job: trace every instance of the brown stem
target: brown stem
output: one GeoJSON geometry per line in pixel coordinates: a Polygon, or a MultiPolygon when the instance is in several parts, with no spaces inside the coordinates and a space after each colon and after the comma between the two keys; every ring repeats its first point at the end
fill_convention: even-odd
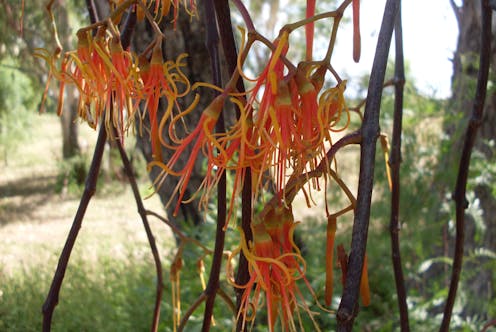
{"type": "MultiPolygon", "coordinates": [[[[136,181],[133,168],[124,149],[121,141],[117,138],[117,145],[124,168],[126,174],[130,183],[137,207],[137,209],[143,223],[149,244],[153,257],[155,265],[157,279],[155,304],[151,329],[152,332],[157,332],[160,318],[160,311],[163,288],[163,280],[162,265],[154,237],[147,218],[147,212],[143,204],[136,181]]],[[[118,137],[117,129],[113,126],[114,137],[118,137]]]]}
{"type": "MultiPolygon", "coordinates": [[[[225,0],[215,1],[216,16],[219,23],[219,33],[220,35],[229,73],[234,74],[237,70],[237,61],[238,55],[236,47],[230,14],[229,2],[225,0]]],[[[241,194],[242,206],[241,227],[247,241],[251,241],[252,237],[251,229],[252,209],[252,186],[251,169],[246,167],[243,179],[242,196],[241,194]]],[[[235,282],[239,285],[245,285],[249,280],[248,261],[241,250],[235,282]]],[[[243,289],[236,288],[236,310],[235,315],[239,311],[243,289]]],[[[236,84],[236,90],[242,93],[246,91],[242,80],[238,78],[236,84]]],[[[243,322],[239,319],[236,330],[241,331],[243,322]]],[[[239,118],[240,114],[238,109],[237,115],[239,118]]]]}
{"type": "MultiPolygon", "coordinates": [[[[85,213],[89,203],[96,190],[96,186],[107,136],[106,127],[102,125],[100,128],[92,160],[85,184],[85,188],[70,230],[58,262],[56,270],[46,299],[42,307],[43,319],[42,328],[44,332],[50,331],[53,317],[53,313],[58,302],[61,287],[72,251],[84,218],[85,213]]],[[[87,7],[89,12],[92,24],[97,19],[96,12],[91,0],[86,0],[87,7]]],[[[54,2],[52,0],[46,8],[52,16],[50,5],[54,2]]],[[[54,30],[56,34],[56,26],[54,30]]]]}
{"type": "MultiPolygon", "coordinates": [[[[293,201],[300,189],[304,186],[306,182],[315,177],[320,177],[327,169],[329,167],[328,162],[329,160],[333,160],[335,155],[339,149],[351,144],[360,144],[362,139],[362,135],[360,131],[356,131],[349,134],[343,137],[335,143],[332,146],[327,152],[325,157],[315,169],[309,172],[290,177],[286,184],[285,201],[289,204],[293,201]]],[[[276,195],[272,200],[279,200],[279,197],[276,195]]]]}
{"type": "MultiPolygon", "coordinates": [[[[72,225],[61,254],[59,260],[54,277],[51,284],[49,292],[42,308],[43,316],[43,331],[47,332],[51,330],[51,325],[54,309],[58,303],[60,290],[65,274],[70,256],[83,221],[86,210],[90,201],[96,190],[96,186],[107,136],[105,125],[101,124],[93,156],[86,181],[85,188],[72,225]]],[[[97,20],[97,14],[91,0],[87,0],[87,7],[90,12],[90,16],[91,20],[97,20]]],[[[126,33],[132,33],[129,29],[126,33]]],[[[122,45],[126,48],[130,45],[122,45]]],[[[96,22],[91,21],[92,24],[96,22]]]]}
{"type": "Polygon", "coordinates": [[[357,302],[367,241],[374,173],[374,164],[376,148],[376,142],[380,132],[379,125],[380,104],[382,96],[382,90],[394,24],[400,1],[396,0],[388,0],[386,5],[371,73],[367,101],[364,113],[364,120],[361,130],[362,135],[359,182],[355,214],[352,233],[352,239],[345,284],[341,301],[337,313],[338,331],[351,331],[354,319],[357,313],[357,302]]]}
{"type": "Polygon", "coordinates": [[[206,301],[207,297],[206,292],[202,293],[188,309],[181,320],[181,321],[178,327],[178,332],[182,332],[184,329],[189,319],[193,313],[199,306],[202,302],[206,301]]]}
{"type": "Polygon", "coordinates": [[[197,239],[186,236],[177,226],[157,213],[149,210],[145,210],[146,214],[150,215],[155,217],[171,228],[171,229],[175,235],[179,237],[180,241],[185,242],[183,243],[190,242],[194,244],[203,250],[205,254],[212,254],[212,251],[206,247],[199,241],[197,239]]]}
{"type": "Polygon", "coordinates": [[[448,331],[462,268],[464,249],[465,209],[469,206],[466,197],[466,189],[471,155],[477,133],[482,121],[487,86],[491,52],[491,33],[492,9],[490,8],[488,0],[481,0],[482,15],[481,34],[481,42],[478,78],[477,85],[471,117],[466,131],[464,144],[460,161],[457,179],[453,198],[455,202],[456,216],[456,227],[455,250],[449,291],[444,310],[443,319],[440,328],[440,332],[448,331]]]}
{"type": "MultiPolygon", "coordinates": [[[[217,188],[217,213],[215,242],[213,258],[208,283],[204,292],[206,296],[202,331],[206,332],[210,330],[217,291],[219,288],[219,279],[222,262],[225,239],[225,234],[224,227],[226,222],[227,212],[226,206],[227,200],[227,194],[226,190],[227,184],[225,171],[220,176],[217,188]]],[[[213,79],[213,84],[220,87],[222,86],[219,51],[218,47],[219,41],[215,11],[213,0],[206,0],[204,3],[204,13],[206,29],[206,46],[210,56],[213,79]]],[[[216,132],[221,133],[225,132],[224,116],[222,111],[216,124],[216,132]]]]}
{"type": "Polygon", "coordinates": [[[395,75],[394,79],[395,93],[395,99],[392,140],[390,158],[388,162],[391,170],[391,203],[390,226],[392,260],[395,280],[400,318],[401,331],[406,332],[410,331],[408,314],[407,297],[402,267],[399,236],[400,226],[399,220],[400,204],[400,174],[401,152],[401,140],[403,109],[403,95],[405,79],[404,68],[403,46],[401,12],[399,7],[394,30],[395,36],[395,75]]]}
{"type": "Polygon", "coordinates": [[[55,307],[58,303],[60,290],[65,274],[70,256],[79,232],[87,208],[91,198],[94,194],[96,190],[96,185],[105,145],[107,138],[105,126],[101,125],[92,160],[86,181],[85,188],[82,196],[72,225],[61,254],[58,263],[50,288],[49,292],[42,308],[43,316],[43,331],[47,332],[51,330],[51,326],[52,318],[55,307]]]}
{"type": "Polygon", "coordinates": [[[494,319],[490,321],[484,325],[481,331],[482,332],[486,332],[488,331],[490,327],[496,326],[496,319],[494,319]]]}

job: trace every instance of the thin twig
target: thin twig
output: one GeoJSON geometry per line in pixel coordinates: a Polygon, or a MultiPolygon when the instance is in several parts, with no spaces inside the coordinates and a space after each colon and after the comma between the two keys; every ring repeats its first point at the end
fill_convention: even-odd
{"type": "Polygon", "coordinates": [[[218,291],[218,295],[222,298],[234,315],[237,313],[237,308],[235,304],[233,302],[228,294],[221,288],[219,288],[218,291]]]}
{"type": "MultiPolygon", "coordinates": [[[[226,204],[227,202],[227,195],[226,188],[227,184],[225,171],[220,176],[217,188],[217,213],[215,242],[213,258],[208,283],[204,292],[206,296],[204,317],[203,322],[202,331],[206,332],[210,330],[217,291],[219,287],[219,280],[225,241],[225,234],[224,227],[226,222],[227,214],[226,204]]],[[[206,0],[204,3],[204,13],[206,29],[206,46],[210,56],[213,80],[213,84],[220,87],[222,86],[219,51],[218,47],[219,41],[219,37],[213,0],[206,0]]],[[[221,133],[225,132],[224,116],[222,111],[216,123],[216,132],[221,133]]]]}
{"type": "Polygon", "coordinates": [[[490,321],[484,325],[481,331],[482,332],[486,332],[488,331],[490,327],[492,327],[496,326],[496,319],[494,319],[490,321]]]}
{"type": "MultiPolygon", "coordinates": [[[[228,69],[228,71],[232,76],[237,70],[237,63],[238,53],[236,47],[230,14],[230,9],[228,0],[221,0],[214,2],[219,29],[219,32],[228,69]]],[[[243,183],[241,199],[242,206],[241,227],[247,241],[251,241],[252,237],[251,231],[252,209],[252,179],[251,170],[248,166],[244,171],[243,183]]],[[[249,280],[248,262],[242,250],[240,254],[238,267],[235,282],[239,285],[245,285],[249,280]]],[[[236,312],[240,310],[242,295],[244,290],[240,288],[235,288],[236,296],[236,312]]],[[[236,85],[236,90],[241,93],[245,93],[245,87],[242,79],[238,78],[236,85]]],[[[236,330],[241,332],[243,324],[242,320],[238,320],[236,330]]],[[[238,109],[237,115],[239,118],[240,114],[238,109]]]]}
{"type": "Polygon", "coordinates": [[[408,314],[407,297],[402,267],[399,235],[400,227],[399,219],[400,205],[400,174],[401,152],[401,142],[403,107],[403,96],[405,79],[404,68],[403,43],[401,13],[401,6],[399,7],[394,30],[395,36],[395,75],[394,79],[395,93],[395,97],[393,127],[391,151],[390,158],[388,162],[391,170],[391,181],[392,179],[391,198],[390,227],[392,260],[396,286],[397,297],[400,316],[400,321],[401,331],[406,332],[410,331],[408,314]]]}
{"type": "MultiPolygon", "coordinates": [[[[157,332],[160,318],[160,311],[163,288],[163,277],[161,260],[154,237],[147,218],[147,212],[143,204],[136,181],[133,168],[128,158],[121,141],[117,139],[117,145],[124,168],[126,174],[128,178],[136,203],[138,212],[142,220],[153,257],[155,265],[157,279],[155,305],[153,315],[151,330],[153,332],[157,332]]],[[[113,126],[114,137],[118,136],[117,129],[113,126]]]]}
{"type": "MultiPolygon", "coordinates": [[[[59,260],[50,288],[49,292],[42,308],[43,316],[43,332],[51,331],[51,326],[54,309],[58,303],[60,290],[71,254],[85,215],[85,213],[90,201],[96,190],[96,186],[97,182],[105,145],[107,138],[106,127],[102,124],[100,127],[98,136],[92,160],[90,166],[83,193],[74,219],[59,260]]],[[[94,24],[98,17],[94,5],[91,0],[87,0],[86,4],[91,18],[91,24],[94,24]]],[[[130,45],[122,45],[126,48],[130,45]]],[[[127,33],[131,33],[128,29],[127,33]]]]}
{"type": "MultiPolygon", "coordinates": [[[[163,291],[163,276],[161,260],[154,237],[147,218],[147,211],[144,206],[136,181],[133,168],[128,158],[120,139],[117,139],[117,145],[124,168],[126,174],[129,180],[137,206],[138,212],[142,220],[153,257],[155,266],[157,279],[155,304],[153,314],[151,331],[157,331],[160,318],[160,310],[163,291]]],[[[126,20],[121,38],[121,41],[123,48],[129,47],[136,23],[136,14],[134,10],[127,16],[126,20]]],[[[118,137],[117,127],[113,126],[114,137],[118,137]]]]}
{"type": "Polygon", "coordinates": [[[338,331],[351,331],[356,313],[357,301],[367,241],[374,173],[374,164],[376,148],[376,142],[380,132],[379,125],[380,104],[382,96],[382,92],[390,45],[396,16],[399,6],[399,0],[388,0],[386,5],[371,73],[367,99],[364,114],[364,121],[361,129],[362,135],[359,182],[356,207],[352,233],[351,251],[349,257],[346,280],[342,297],[337,313],[338,331]]]}
{"type": "Polygon", "coordinates": [[[200,304],[206,300],[207,296],[205,292],[203,292],[188,309],[185,313],[178,327],[178,332],[182,332],[194,311],[197,309],[200,304]]]}
{"type": "Polygon", "coordinates": [[[212,254],[213,252],[205,246],[198,240],[194,238],[190,237],[189,237],[182,232],[176,225],[163,217],[157,213],[150,210],[145,210],[146,214],[149,215],[153,216],[161,221],[165,224],[170,227],[175,236],[178,236],[181,242],[185,243],[190,242],[194,244],[203,250],[205,254],[212,254]]]}
{"type": "MultiPolygon", "coordinates": [[[[336,153],[343,147],[353,144],[360,144],[362,140],[362,133],[359,131],[355,131],[343,137],[333,144],[317,167],[313,170],[308,172],[290,177],[287,182],[286,186],[286,190],[284,198],[287,204],[290,204],[294,199],[299,191],[310,179],[322,176],[323,173],[327,172],[327,168],[329,167],[329,161],[334,159],[336,153]]],[[[280,200],[276,195],[272,200],[280,200]]]]}
{"type": "MultiPolygon", "coordinates": [[[[70,230],[58,262],[56,270],[46,299],[42,307],[43,317],[42,330],[46,332],[51,330],[52,319],[54,310],[58,303],[60,291],[65,274],[72,251],[84,218],[85,213],[90,201],[96,190],[96,186],[107,136],[106,127],[102,125],[100,128],[92,160],[86,180],[85,184],[85,188],[70,230]]],[[[86,0],[86,4],[90,15],[91,23],[95,23],[97,16],[92,0],[86,0]]]]}
{"type": "Polygon", "coordinates": [[[55,307],[58,303],[60,290],[65,274],[70,256],[83,221],[85,213],[91,198],[94,194],[96,190],[96,185],[105,145],[107,138],[105,126],[101,125],[92,160],[86,181],[85,188],[82,196],[68,236],[61,254],[58,263],[51,285],[49,292],[42,308],[43,314],[43,331],[47,332],[51,330],[51,326],[52,318],[55,307]]]}
{"type": "Polygon", "coordinates": [[[457,179],[453,198],[455,202],[456,216],[456,229],[455,250],[449,291],[445,306],[442,322],[440,328],[441,332],[448,331],[462,268],[464,249],[465,210],[468,206],[466,195],[466,188],[468,176],[471,155],[477,133],[482,121],[487,86],[491,55],[491,30],[492,10],[489,6],[488,0],[481,0],[482,23],[481,24],[481,39],[479,67],[477,86],[473,106],[472,113],[465,136],[464,144],[460,161],[457,179]]]}

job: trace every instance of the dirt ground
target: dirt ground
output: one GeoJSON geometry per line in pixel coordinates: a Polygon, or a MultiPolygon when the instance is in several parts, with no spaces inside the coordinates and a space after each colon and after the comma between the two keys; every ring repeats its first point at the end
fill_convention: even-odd
{"type": "MultiPolygon", "coordinates": [[[[62,157],[60,126],[58,118],[52,114],[36,116],[30,137],[25,141],[21,142],[15,150],[8,153],[6,162],[0,162],[0,272],[7,273],[16,269],[24,269],[34,265],[51,262],[58,257],[73,221],[80,199],[79,194],[69,192],[64,194],[56,189],[58,175],[62,157]]],[[[73,253],[89,260],[103,251],[118,256],[128,252],[125,248],[136,243],[146,243],[147,239],[128,182],[99,183],[97,191],[90,203],[73,253]]],[[[97,133],[83,124],[79,127],[82,145],[86,147],[87,153],[91,156],[97,133]]],[[[159,243],[171,241],[170,231],[156,220],[150,220],[159,243]]],[[[162,208],[158,196],[154,196],[144,202],[146,208],[162,214],[162,208]]],[[[149,184],[144,178],[140,184],[142,194],[148,192],[149,184]]]]}

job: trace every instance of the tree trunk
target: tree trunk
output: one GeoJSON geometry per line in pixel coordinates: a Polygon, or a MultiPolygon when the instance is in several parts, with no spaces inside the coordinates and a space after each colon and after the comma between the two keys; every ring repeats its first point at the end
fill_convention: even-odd
{"type": "MultiPolygon", "coordinates": [[[[207,82],[211,80],[209,56],[204,43],[204,25],[196,18],[191,19],[187,14],[180,13],[176,31],[170,31],[171,24],[168,20],[165,41],[163,47],[165,60],[175,60],[180,53],[188,53],[186,68],[182,70],[192,83],[200,81],[207,82]]],[[[182,204],[176,217],[172,214],[176,206],[177,196],[174,191],[178,182],[177,177],[169,176],[160,187],[156,188],[161,200],[164,205],[171,201],[167,208],[167,213],[170,220],[179,225],[184,222],[196,225],[202,221],[202,215],[198,208],[198,199],[186,204],[182,204]]],[[[200,103],[196,108],[187,118],[186,129],[181,125],[177,125],[176,136],[183,137],[196,126],[204,108],[211,100],[212,96],[209,91],[201,88],[179,101],[181,108],[185,109],[192,101],[194,93],[199,93],[201,97],[200,103]]],[[[141,37],[133,40],[133,46],[138,54],[145,49],[153,37],[153,33],[147,23],[138,25],[134,35],[141,37]]],[[[200,157],[195,164],[195,169],[187,186],[185,200],[192,196],[200,185],[203,179],[202,165],[205,159],[200,157]]],[[[145,129],[138,136],[137,143],[138,147],[142,152],[147,162],[152,161],[152,157],[149,131],[145,129]]],[[[184,153],[176,164],[179,170],[186,164],[189,153],[184,153]]],[[[162,148],[163,162],[167,163],[174,151],[162,148]]],[[[150,178],[153,182],[160,174],[161,170],[155,166],[149,173],[150,178]]],[[[157,116],[159,122],[164,113],[166,100],[162,98],[157,116]]],[[[150,128],[149,116],[144,117],[143,124],[144,128],[150,128]]],[[[165,141],[171,142],[168,138],[164,136],[165,141]]]]}
{"type": "MultiPolygon", "coordinates": [[[[77,104],[75,93],[76,93],[76,88],[70,84],[65,86],[64,108],[60,118],[62,130],[63,148],[63,159],[69,159],[80,154],[80,148],[78,139],[77,104]]],[[[68,14],[66,7],[61,4],[57,7],[58,15],[58,23],[60,36],[62,39],[64,49],[72,49],[72,34],[69,27],[71,26],[69,21],[68,14]]]]}
{"type": "Polygon", "coordinates": [[[67,85],[65,89],[65,96],[64,109],[60,118],[62,130],[63,148],[62,146],[63,158],[65,159],[69,159],[76,156],[80,154],[80,148],[78,138],[78,123],[77,121],[78,117],[76,107],[75,91],[75,87],[71,85],[67,85]]]}

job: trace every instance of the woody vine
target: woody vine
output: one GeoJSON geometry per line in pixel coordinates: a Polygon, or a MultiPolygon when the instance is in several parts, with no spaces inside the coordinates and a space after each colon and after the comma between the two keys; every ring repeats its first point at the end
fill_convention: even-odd
{"type": "MultiPolygon", "coordinates": [[[[262,321],[271,330],[298,331],[303,329],[302,317],[310,321],[313,330],[320,330],[316,315],[335,315],[339,331],[351,331],[360,304],[366,307],[371,301],[368,280],[367,238],[377,138],[381,138],[392,192],[391,226],[392,254],[402,331],[408,331],[408,311],[400,258],[398,230],[403,71],[400,0],[387,1],[370,78],[367,100],[357,106],[348,105],[344,95],[347,81],[333,67],[332,57],[337,38],[353,38],[353,49],[350,54],[356,62],[360,60],[360,0],[345,0],[333,11],[319,13],[316,0],[307,0],[305,17],[283,26],[274,40],[268,39],[256,29],[242,1],[207,0],[196,2],[131,0],[111,1],[111,15],[100,18],[89,0],[87,5],[92,23],[77,32],[77,49],[64,51],[58,42],[57,27],[53,23],[54,45],[52,49],[38,49],[34,55],[45,61],[49,70],[46,95],[51,79],[59,84],[58,113],[62,112],[65,86],[74,85],[80,94],[77,109],[80,118],[100,132],[81,202],[59,261],[49,293],[43,307],[43,330],[49,331],[68,262],[89,201],[94,193],[105,142],[110,139],[116,142],[138,206],[154,259],[157,277],[155,307],[150,330],[158,330],[164,281],[161,260],[148,220],[151,215],[169,225],[178,239],[178,246],[169,271],[172,292],[173,330],[185,330],[192,313],[204,305],[203,331],[209,331],[214,320],[213,309],[217,304],[231,308],[233,324],[238,331],[251,330],[262,321]],[[160,172],[153,185],[159,189],[168,177],[178,177],[178,183],[167,203],[175,205],[175,210],[198,199],[200,210],[210,209],[214,196],[217,202],[215,244],[213,249],[190,237],[161,215],[144,209],[129,161],[123,147],[130,130],[139,136],[145,131],[149,134],[153,158],[147,169],[157,168],[160,172]],[[165,20],[174,27],[179,15],[189,15],[193,19],[205,18],[206,40],[213,76],[211,82],[191,82],[183,70],[188,54],[183,54],[174,60],[163,60],[164,36],[159,24],[165,20]],[[305,258],[293,236],[300,222],[294,219],[292,204],[297,194],[302,194],[308,208],[314,207],[318,191],[325,193],[323,215],[327,220],[326,252],[322,272],[325,276],[325,289],[314,289],[307,273],[305,258]],[[201,258],[198,262],[204,290],[186,309],[181,301],[180,276],[185,243],[197,245],[212,262],[207,268],[201,258]],[[341,176],[338,151],[349,144],[360,144],[360,168],[358,190],[356,196],[341,176]],[[391,149],[379,127],[379,113],[382,90],[385,85],[395,85],[395,112],[391,149]],[[349,255],[341,245],[337,250],[334,241],[339,219],[345,214],[352,214],[354,219],[349,255]],[[135,26],[145,21],[153,28],[154,39],[139,55],[129,46],[135,26]],[[327,50],[323,58],[316,58],[313,51],[316,21],[325,21],[329,28],[327,50]],[[246,59],[253,53],[254,45],[263,45],[269,55],[260,72],[253,75],[246,67],[246,59]],[[298,60],[290,59],[291,33],[303,29],[305,36],[305,57],[298,60]],[[342,272],[343,292],[338,308],[332,306],[335,255],[342,272]],[[207,160],[201,184],[191,194],[186,190],[200,155],[207,160]],[[395,34],[395,78],[385,83],[385,72],[393,30],[395,34]],[[339,193],[348,199],[348,206],[337,210],[326,202],[328,189],[339,193]],[[339,34],[341,19],[346,11],[352,11],[353,35],[339,34]],[[239,231],[239,241],[234,248],[225,248],[227,228],[239,231]],[[231,10],[237,10],[245,25],[234,30],[230,17],[231,10]],[[198,111],[201,115],[195,128],[184,128],[187,118],[198,111]],[[199,107],[200,91],[211,90],[208,107],[199,107]],[[226,82],[221,79],[221,52],[225,58],[230,76],[226,82]],[[222,273],[235,294],[233,299],[219,282],[222,273]],[[192,95],[190,105],[183,107],[178,101],[192,95]],[[233,111],[236,120],[231,125],[224,120],[233,111]],[[203,270],[209,269],[208,283],[203,280],[203,270]],[[166,159],[161,152],[165,148],[173,153],[166,159]],[[150,126],[141,124],[145,116],[150,118],[150,126]],[[237,221],[237,210],[241,200],[241,218],[237,221]],[[163,103],[166,111],[160,117],[158,110],[163,103]],[[341,139],[335,139],[336,132],[345,132],[341,139]],[[180,159],[187,159],[185,166],[177,166],[180,159]],[[238,53],[234,35],[239,36],[238,53]]],[[[487,81],[491,12],[487,1],[482,1],[484,32],[479,81],[455,194],[457,209],[457,238],[452,280],[441,329],[448,330],[461,267],[465,189],[473,139],[480,121],[487,81]]],[[[51,0],[47,6],[49,16],[54,23],[51,0]]]]}

